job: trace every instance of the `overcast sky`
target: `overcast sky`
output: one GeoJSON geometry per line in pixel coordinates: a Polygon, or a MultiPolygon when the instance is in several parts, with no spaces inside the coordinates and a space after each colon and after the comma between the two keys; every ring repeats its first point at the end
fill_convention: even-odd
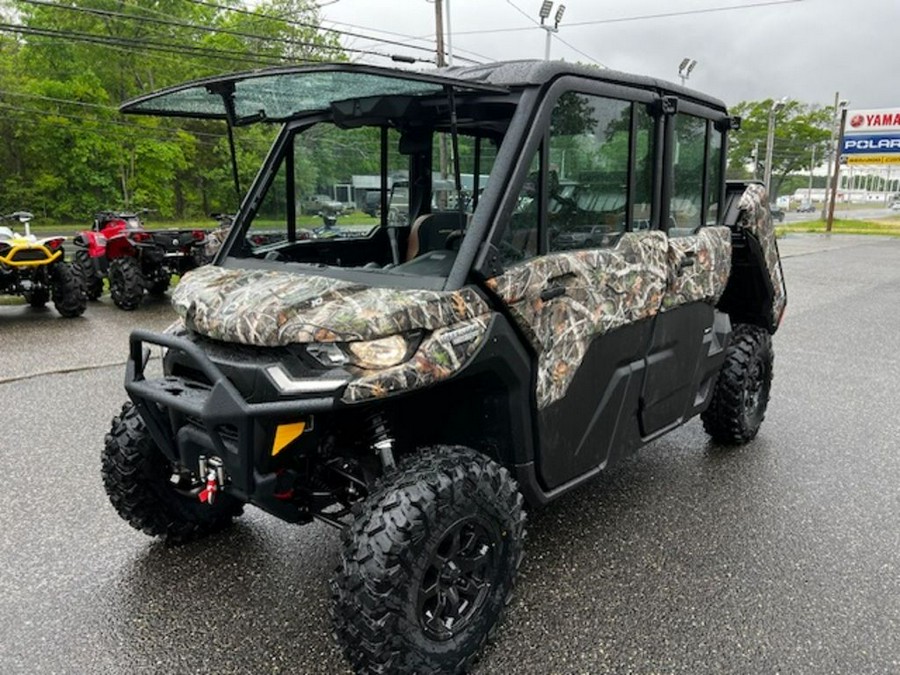
{"type": "MultiPolygon", "coordinates": [[[[900,0],[561,0],[566,7],[558,36],[572,47],[554,38],[550,58],[599,63],[614,69],[678,81],[678,65],[685,56],[698,61],[687,85],[733,104],[743,100],[789,97],[808,103],[833,105],[835,91],[850,102],[850,108],[900,107],[900,0]],[[627,21],[613,21],[633,17],[738,7],[748,8],[627,21]],[[575,24],[602,21],[609,23],[575,24]]],[[[482,61],[544,57],[545,32],[534,25],[525,14],[537,19],[541,0],[450,0],[453,53],[482,61]],[[499,29],[527,29],[518,31],[476,32],[499,29]]],[[[324,25],[349,30],[348,23],[359,27],[359,32],[384,31],[424,38],[419,42],[379,33],[379,36],[425,46],[434,40],[434,5],[427,0],[336,0],[319,0],[324,25]]],[[[404,51],[400,47],[378,46],[360,39],[344,40],[344,45],[396,53],[404,51]]]]}

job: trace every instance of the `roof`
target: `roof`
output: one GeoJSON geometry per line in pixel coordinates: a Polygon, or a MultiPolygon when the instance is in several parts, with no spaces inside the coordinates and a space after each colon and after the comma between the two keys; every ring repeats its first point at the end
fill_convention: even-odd
{"type": "Polygon", "coordinates": [[[450,85],[456,90],[504,93],[513,88],[545,85],[562,76],[573,75],[606,82],[672,94],[726,111],[725,105],[719,100],[670,82],[608,69],[556,61],[521,60],[427,71],[343,63],[286,66],[249,71],[201,79],[147,94],[125,103],[120,108],[124,113],[228,120],[238,124],[260,121],[279,122],[325,111],[336,102],[392,95],[425,96],[437,94],[450,85]]]}

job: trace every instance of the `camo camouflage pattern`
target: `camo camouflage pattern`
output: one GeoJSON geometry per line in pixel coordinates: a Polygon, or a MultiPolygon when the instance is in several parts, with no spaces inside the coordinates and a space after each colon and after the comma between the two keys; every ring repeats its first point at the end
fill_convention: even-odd
{"type": "Polygon", "coordinates": [[[321,276],[275,271],[228,269],[215,266],[205,266],[185,274],[173,294],[173,306],[189,328],[208,337],[225,341],[258,346],[281,346],[293,343],[334,342],[375,339],[416,329],[436,330],[487,314],[490,310],[486,302],[471,288],[445,292],[439,291],[379,288],[321,276]]]}
{"type": "Polygon", "coordinates": [[[731,270],[731,230],[727,227],[705,227],[692,235],[681,237],[670,237],[668,248],[668,268],[669,272],[668,287],[663,299],[662,310],[666,311],[691,302],[704,301],[715,304],[724,292],[731,270]]]}
{"type": "Polygon", "coordinates": [[[423,341],[412,358],[401,365],[374,372],[355,368],[354,373],[362,376],[348,385],[341,399],[348,404],[387,396],[394,393],[418,389],[445,380],[459,371],[475,354],[483,342],[491,319],[490,313],[485,315],[436,330],[423,341]]]}
{"type": "Polygon", "coordinates": [[[777,327],[779,319],[786,305],[786,289],[771,214],[768,207],[768,197],[764,187],[759,184],[749,184],[745,190],[739,202],[740,213],[738,226],[744,228],[755,237],[761,246],[774,291],[774,298],[771,316],[773,327],[777,327]]]}
{"type": "Polygon", "coordinates": [[[537,393],[537,404],[541,409],[564,396],[592,340],[596,337],[621,326],[653,316],[660,310],[668,280],[667,237],[663,232],[625,233],[614,248],[581,250],[543,256],[513,266],[503,274],[488,281],[488,285],[510,308],[512,315],[529,338],[539,355],[537,393]],[[541,291],[563,285],[566,293],[545,301],[540,300],[541,291]]]}

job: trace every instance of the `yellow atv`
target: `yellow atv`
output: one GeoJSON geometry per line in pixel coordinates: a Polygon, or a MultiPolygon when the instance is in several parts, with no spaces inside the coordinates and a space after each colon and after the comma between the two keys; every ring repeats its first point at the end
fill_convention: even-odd
{"type": "Polygon", "coordinates": [[[41,308],[52,298],[56,310],[64,317],[77,317],[85,311],[86,299],[81,275],[65,259],[63,244],[65,237],[52,237],[38,239],[30,233],[29,223],[33,217],[29,212],[19,211],[6,216],[0,216],[0,221],[19,221],[25,229],[25,235],[17,234],[9,227],[0,224],[0,294],[22,295],[32,307],[41,308]]]}

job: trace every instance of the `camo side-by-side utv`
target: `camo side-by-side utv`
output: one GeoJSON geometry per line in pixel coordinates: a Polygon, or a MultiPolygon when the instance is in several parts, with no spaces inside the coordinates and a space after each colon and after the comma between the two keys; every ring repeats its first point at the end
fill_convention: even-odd
{"type": "Polygon", "coordinates": [[[118,513],[137,529],[177,542],[223,529],[250,503],[292,524],[319,520],[344,530],[343,550],[332,585],[336,634],[356,671],[379,673],[453,673],[465,671],[505,612],[523,552],[525,512],[574,489],[647,443],[698,415],[715,442],[743,444],[757,436],[769,399],[773,363],[772,340],[786,306],[786,293],[765,190],[758,184],[725,183],[725,138],[737,122],[716,99],[655,79],[555,62],[511,62],[425,73],[348,64],[287,67],[201,80],[126,103],[124,112],[223,120],[230,126],[269,122],[283,127],[213,264],[185,274],[172,299],[181,320],[163,335],[137,329],[131,336],[125,388],[131,400],[113,421],[101,459],[105,488],[118,513]],[[381,224],[330,238],[305,238],[297,224],[304,166],[320,156],[356,175],[380,165],[381,224]],[[151,376],[146,367],[150,344],[164,348],[163,376],[151,376]],[[435,186],[448,175],[455,187],[453,198],[436,198],[435,186]],[[403,179],[402,195],[387,189],[398,175],[403,179]],[[257,238],[277,226],[284,236],[257,238]]]}
{"type": "Polygon", "coordinates": [[[69,318],[80,316],[86,308],[82,277],[65,258],[64,243],[67,237],[55,236],[39,239],[31,234],[29,224],[33,217],[30,212],[18,211],[5,216],[0,216],[0,222],[18,223],[26,230],[24,235],[16,232],[8,226],[0,224],[0,294],[21,295],[33,308],[42,308],[52,299],[55,308],[62,317],[69,318]]]}

